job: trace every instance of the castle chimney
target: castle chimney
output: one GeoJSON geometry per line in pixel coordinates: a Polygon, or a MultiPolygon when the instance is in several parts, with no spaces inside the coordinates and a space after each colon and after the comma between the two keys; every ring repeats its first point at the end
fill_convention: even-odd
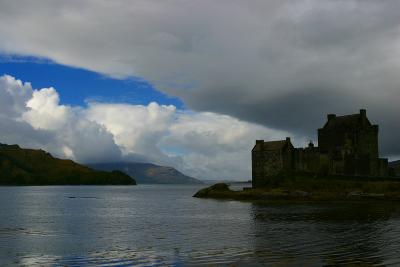
{"type": "Polygon", "coordinates": [[[258,146],[262,149],[260,150],[263,150],[264,144],[264,140],[256,140],[256,146],[258,146]]]}
{"type": "Polygon", "coordinates": [[[264,140],[256,140],[256,145],[260,144],[263,145],[264,144],[264,140]]]}
{"type": "Polygon", "coordinates": [[[360,114],[362,118],[366,118],[366,109],[360,109],[360,114]]]}
{"type": "Polygon", "coordinates": [[[336,115],[334,114],[328,114],[327,117],[328,121],[330,121],[332,119],[336,118],[336,115]]]}

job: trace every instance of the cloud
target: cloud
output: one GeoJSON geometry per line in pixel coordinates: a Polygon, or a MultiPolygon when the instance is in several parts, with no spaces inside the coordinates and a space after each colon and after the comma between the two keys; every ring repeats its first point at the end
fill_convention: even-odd
{"type": "Polygon", "coordinates": [[[35,2],[27,1],[4,1],[0,3],[0,49],[3,53],[44,57],[63,64],[85,68],[116,77],[139,76],[152,82],[158,89],[182,99],[187,107],[193,110],[220,113],[266,126],[292,132],[315,139],[316,129],[324,123],[326,113],[343,114],[357,112],[359,108],[366,108],[373,121],[381,125],[382,150],[385,155],[400,154],[400,145],[396,138],[400,133],[398,121],[400,92],[400,28],[399,1],[332,1],[328,0],[272,1],[214,1],[210,0],[194,1],[173,0],[169,1],[142,0],[130,1],[49,1],[35,2]]]}
{"type": "Polygon", "coordinates": [[[34,91],[30,83],[25,83],[10,76],[4,75],[0,77],[0,99],[4,100],[1,106],[0,113],[0,134],[2,143],[17,144],[25,147],[38,148],[44,149],[59,157],[66,158],[71,158],[80,162],[98,161],[114,159],[118,159],[121,155],[120,149],[115,143],[111,134],[102,126],[79,115],[80,110],[75,108],[59,105],[59,98],[58,94],[54,88],[45,88],[34,91]]]}
{"type": "MultiPolygon", "coordinates": [[[[209,112],[202,112],[200,113],[180,113],[175,122],[170,126],[170,133],[161,140],[160,145],[165,151],[184,155],[183,169],[199,177],[220,178],[234,178],[242,180],[248,180],[251,176],[251,149],[256,139],[278,140],[290,135],[286,132],[269,129],[265,127],[254,124],[241,121],[230,116],[223,115],[219,115],[209,112]]],[[[306,140],[299,138],[296,140],[302,145],[306,140]]]]}
{"type": "Polygon", "coordinates": [[[160,152],[156,146],[160,138],[165,135],[173,121],[176,108],[172,106],[159,105],[155,102],[151,103],[147,106],[139,105],[117,104],[108,104],[91,102],[85,112],[85,116],[89,119],[105,126],[113,135],[115,140],[126,154],[139,152],[150,156],[151,153],[159,154],[160,152]]]}
{"type": "Polygon", "coordinates": [[[251,175],[251,160],[250,151],[256,139],[280,139],[290,134],[287,132],[277,131],[253,124],[241,121],[229,116],[206,112],[199,113],[179,110],[172,106],[159,105],[153,102],[147,106],[118,104],[90,103],[86,111],[86,117],[102,125],[113,134],[115,141],[128,159],[130,155],[141,155],[143,160],[165,165],[173,166],[190,175],[207,179],[249,179],[251,175]]]}
{"type": "Polygon", "coordinates": [[[3,88],[0,91],[0,112],[1,116],[12,118],[18,117],[26,108],[26,103],[32,96],[32,88],[30,83],[22,83],[22,81],[14,79],[15,78],[8,75],[4,75],[0,77],[0,88],[3,88]]]}
{"type": "Polygon", "coordinates": [[[30,83],[25,83],[10,76],[6,75],[0,77],[0,95],[13,100],[4,103],[0,113],[0,142],[13,144],[17,143],[24,147],[41,148],[61,158],[70,158],[83,163],[126,161],[145,161],[174,167],[192,176],[207,179],[250,179],[250,152],[255,139],[278,139],[289,135],[289,133],[270,129],[255,124],[244,122],[229,116],[208,112],[194,112],[186,110],[178,110],[173,106],[160,105],[154,102],[147,105],[116,104],[91,102],[85,107],[76,107],[60,105],[59,96],[55,88],[33,89],[30,83]]]}
{"type": "Polygon", "coordinates": [[[59,96],[54,88],[44,88],[39,90],[33,91],[33,97],[27,101],[25,106],[29,110],[23,113],[23,119],[31,124],[34,128],[39,129],[57,129],[61,128],[66,124],[68,120],[69,112],[68,107],[59,104],[59,96]]]}

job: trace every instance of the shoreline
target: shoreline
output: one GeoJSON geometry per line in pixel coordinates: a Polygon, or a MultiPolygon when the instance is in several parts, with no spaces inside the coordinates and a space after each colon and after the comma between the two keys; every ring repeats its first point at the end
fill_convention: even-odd
{"type": "Polygon", "coordinates": [[[200,190],[192,197],[200,198],[226,200],[231,200],[257,202],[284,201],[287,202],[315,202],[338,201],[400,201],[400,182],[374,182],[380,184],[381,188],[377,187],[375,191],[373,189],[368,191],[361,189],[364,187],[343,188],[343,190],[336,190],[332,189],[324,190],[318,187],[320,180],[313,185],[317,189],[313,190],[306,190],[300,186],[296,188],[297,187],[278,186],[262,188],[244,188],[239,191],[235,191],[229,188],[229,185],[225,183],[218,183],[200,190]],[[383,185],[387,186],[382,189],[383,185]]]}

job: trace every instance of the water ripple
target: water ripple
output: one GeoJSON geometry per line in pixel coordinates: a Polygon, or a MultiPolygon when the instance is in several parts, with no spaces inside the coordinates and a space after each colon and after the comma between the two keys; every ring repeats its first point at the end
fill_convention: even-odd
{"type": "Polygon", "coordinates": [[[400,266],[400,206],[394,203],[325,203],[260,205],[239,202],[196,199],[191,197],[198,188],[165,186],[139,186],[135,187],[64,187],[0,188],[0,213],[8,216],[0,216],[0,266],[189,266],[338,266],[345,265],[368,266],[400,266]]]}

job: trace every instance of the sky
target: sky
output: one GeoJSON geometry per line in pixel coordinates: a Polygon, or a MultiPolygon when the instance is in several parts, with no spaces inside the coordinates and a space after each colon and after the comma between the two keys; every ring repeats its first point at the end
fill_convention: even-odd
{"type": "Polygon", "coordinates": [[[172,166],[185,173],[203,179],[228,179],[241,180],[250,178],[250,151],[256,139],[273,140],[291,136],[296,146],[304,146],[308,140],[316,140],[316,129],[324,125],[327,113],[350,114],[365,108],[371,121],[380,125],[380,155],[394,159],[400,158],[400,143],[396,141],[400,133],[400,22],[400,1],[316,0],[243,1],[179,0],[158,1],[150,0],[124,0],[14,1],[0,0],[0,142],[45,149],[57,157],[70,158],[82,163],[120,160],[145,161],[172,166]]]}

